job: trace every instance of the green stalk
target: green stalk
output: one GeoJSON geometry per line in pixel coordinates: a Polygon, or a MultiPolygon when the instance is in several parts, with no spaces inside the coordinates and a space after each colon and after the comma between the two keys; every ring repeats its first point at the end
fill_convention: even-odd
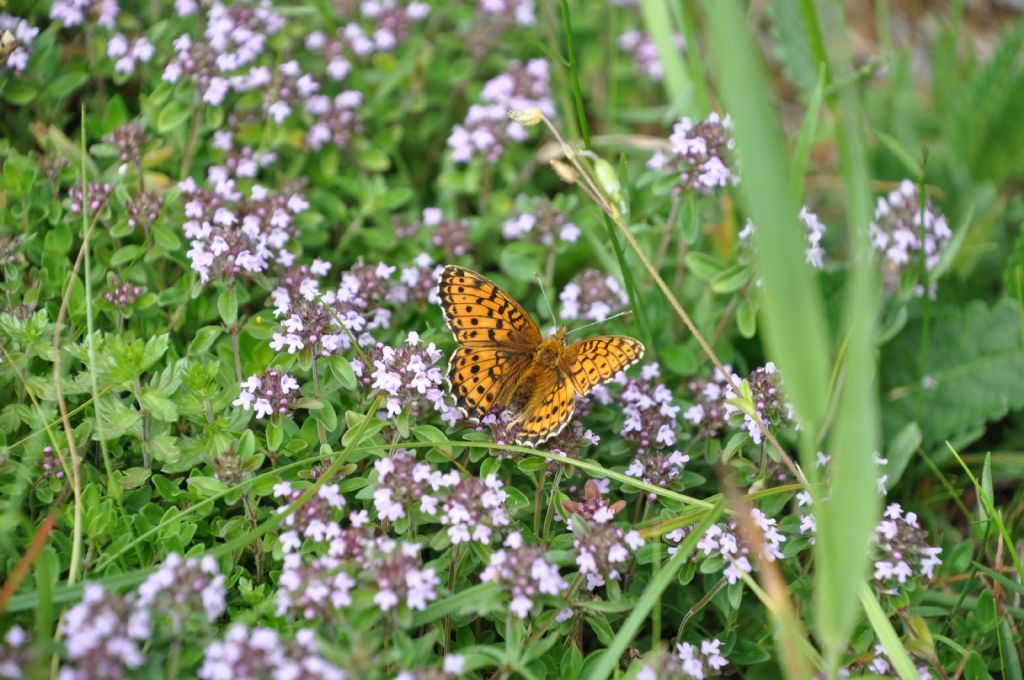
{"type": "MultiPolygon", "coordinates": [[[[602,215],[608,238],[612,244],[630,300],[631,307],[647,343],[647,347],[654,359],[656,355],[656,343],[647,319],[632,272],[625,260],[624,252],[611,219],[606,215],[602,215]]],[[[579,126],[584,145],[588,151],[592,151],[592,146],[589,125],[584,107],[574,46],[570,9],[567,0],[561,0],[562,28],[566,41],[571,81],[579,126]]]]}

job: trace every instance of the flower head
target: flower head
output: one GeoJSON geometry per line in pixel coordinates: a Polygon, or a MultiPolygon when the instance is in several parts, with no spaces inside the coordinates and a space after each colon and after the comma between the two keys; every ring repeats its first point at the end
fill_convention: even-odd
{"type": "MultiPolygon", "coordinates": [[[[948,244],[953,235],[945,217],[935,210],[927,197],[922,210],[918,187],[908,180],[904,180],[896,190],[877,200],[874,218],[870,230],[873,248],[882,256],[881,266],[885,285],[890,291],[898,288],[904,272],[917,270],[919,261],[923,258],[925,267],[929,273],[938,266],[943,248],[948,244]]],[[[920,296],[924,291],[919,288],[915,293],[920,296]]]]}
{"type": "Polygon", "coordinates": [[[730,167],[729,157],[734,145],[730,132],[732,126],[730,116],[721,117],[715,112],[698,124],[685,117],[676,123],[669,139],[670,149],[668,153],[659,150],[648,160],[647,167],[658,170],[667,170],[679,174],[680,187],[704,195],[708,195],[721,188],[736,184],[739,180],[730,167]]]}
{"type": "Polygon", "coordinates": [[[560,315],[563,320],[579,319],[602,321],[625,308],[630,299],[616,278],[594,269],[586,269],[578,274],[564,287],[559,296],[562,305],[560,315]]]}
{"type": "Polygon", "coordinates": [[[545,558],[543,549],[537,546],[525,545],[519,532],[512,532],[506,539],[504,543],[506,549],[500,549],[492,553],[489,563],[481,575],[481,581],[497,583],[508,589],[512,598],[510,608],[513,613],[520,618],[527,618],[541,594],[557,596],[567,588],[567,584],[560,575],[557,567],[545,558]]]}
{"type": "Polygon", "coordinates": [[[131,596],[124,597],[107,591],[101,586],[92,582],[85,586],[81,602],[69,610],[63,620],[67,664],[62,666],[59,677],[63,680],[91,679],[100,677],[116,679],[128,677],[130,670],[140,667],[144,662],[143,645],[150,639],[152,624],[148,609],[137,607],[131,596]]]}

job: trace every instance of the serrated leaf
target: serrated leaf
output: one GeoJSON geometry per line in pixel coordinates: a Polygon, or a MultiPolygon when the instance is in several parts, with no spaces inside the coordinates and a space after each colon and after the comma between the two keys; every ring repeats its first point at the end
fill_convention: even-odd
{"type": "Polygon", "coordinates": [[[907,422],[917,420],[926,443],[935,443],[953,435],[1002,417],[1010,410],[1024,408],[1024,356],[1018,307],[1015,301],[1005,298],[990,308],[984,302],[974,301],[963,307],[941,309],[932,321],[929,334],[928,369],[923,373],[920,364],[922,327],[920,323],[912,324],[897,338],[885,346],[880,364],[887,369],[883,373],[884,417],[888,432],[896,432],[907,422]]]}

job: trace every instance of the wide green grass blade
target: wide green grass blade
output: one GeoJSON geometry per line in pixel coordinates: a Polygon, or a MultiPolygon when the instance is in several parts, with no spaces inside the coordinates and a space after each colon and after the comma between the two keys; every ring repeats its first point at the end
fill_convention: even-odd
{"type": "Polygon", "coordinates": [[[724,509],[724,503],[720,501],[714,507],[707,511],[703,519],[686,537],[670,560],[656,573],[643,593],[637,601],[627,619],[620,627],[614,639],[588,674],[588,679],[603,680],[609,677],[618,665],[622,656],[645,622],[655,603],[675,578],[679,570],[684,564],[707,529],[720,516],[724,509]]]}
{"type": "Polygon", "coordinates": [[[663,82],[671,103],[670,110],[675,114],[693,114],[694,89],[680,51],[675,42],[676,29],[668,8],[668,4],[662,0],[641,0],[640,6],[645,28],[650,35],[655,47],[664,72],[663,82]]]}
{"type": "Polygon", "coordinates": [[[715,70],[726,110],[733,118],[741,168],[740,192],[745,210],[757,226],[755,237],[758,272],[764,282],[760,311],[768,354],[780,368],[789,397],[806,432],[817,432],[824,421],[829,367],[829,347],[822,301],[813,270],[804,264],[804,236],[789,184],[788,153],[783,143],[780,124],[769,94],[769,84],[742,11],[735,0],[707,1],[703,3],[710,23],[715,70]]]}
{"type": "Polygon", "coordinates": [[[833,50],[829,64],[835,82],[847,83],[837,91],[834,111],[843,177],[852,269],[844,296],[845,328],[849,335],[843,368],[843,388],[839,395],[837,417],[829,439],[829,451],[833,457],[829,500],[820,504],[818,515],[818,539],[815,546],[817,630],[832,669],[837,667],[858,615],[858,584],[864,584],[868,574],[871,537],[880,512],[880,499],[875,489],[876,475],[873,459],[879,445],[880,433],[876,378],[875,337],[878,279],[870,252],[869,228],[872,205],[861,110],[853,78],[847,30],[839,6],[822,3],[824,28],[811,27],[827,35],[827,43],[833,50]]]}
{"type": "Polygon", "coordinates": [[[896,673],[904,680],[919,680],[920,676],[912,660],[903,645],[901,640],[875,596],[871,588],[866,582],[862,582],[861,586],[856,592],[872,626],[877,636],[883,645],[896,673]]]}

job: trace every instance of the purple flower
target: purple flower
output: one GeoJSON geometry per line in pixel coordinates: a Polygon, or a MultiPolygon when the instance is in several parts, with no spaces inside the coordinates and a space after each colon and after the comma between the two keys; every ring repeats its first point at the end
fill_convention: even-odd
{"type": "MultiPolygon", "coordinates": [[[[107,203],[112,187],[109,183],[89,182],[87,186],[88,212],[91,215],[103,209],[107,203]]],[[[83,205],[83,196],[81,187],[76,185],[70,188],[68,194],[70,202],[70,211],[73,213],[81,213],[83,205]]]]}
{"type": "Polygon", "coordinates": [[[651,449],[673,447],[677,441],[677,417],[680,407],[673,404],[673,395],[666,385],[654,380],[661,375],[658,364],[654,363],[643,366],[641,373],[641,377],[627,380],[619,398],[625,419],[619,435],[635,443],[638,457],[647,454],[651,449]]]}
{"type": "Polygon", "coordinates": [[[131,669],[139,668],[146,660],[141,648],[150,638],[153,629],[148,609],[137,607],[131,596],[125,597],[105,591],[103,587],[94,583],[85,584],[82,601],[67,612],[62,627],[68,664],[61,667],[58,677],[62,680],[101,678],[117,679],[129,677],[131,669]]]}
{"type": "Polygon", "coordinates": [[[39,33],[40,29],[29,24],[25,19],[2,12],[0,16],[0,31],[8,31],[13,34],[16,46],[6,57],[6,59],[0,60],[0,73],[8,71],[18,75],[23,72],[32,53],[32,44],[39,33]]]}
{"type": "Polygon", "coordinates": [[[626,500],[620,500],[612,503],[604,498],[597,482],[589,478],[584,485],[584,498],[579,501],[563,500],[561,504],[566,514],[567,525],[572,529],[571,515],[576,515],[586,522],[593,522],[597,524],[606,524],[611,522],[617,514],[626,507],[626,500]]]}
{"type": "MultiPolygon", "coordinates": [[[[816,214],[812,212],[805,205],[801,210],[798,216],[806,229],[806,245],[805,256],[806,262],[814,268],[819,270],[824,268],[824,261],[825,251],[821,244],[822,240],[827,229],[816,214]]],[[[748,219],[744,228],[739,234],[740,239],[748,243],[750,237],[756,230],[756,226],[748,219]]]]}
{"type": "Polygon", "coordinates": [[[128,225],[133,228],[142,227],[144,233],[148,233],[150,228],[154,226],[163,209],[163,197],[153,192],[142,191],[132,196],[125,204],[128,225]]]}
{"type": "Polygon", "coordinates": [[[274,263],[289,265],[294,257],[286,248],[295,230],[294,217],[309,207],[303,196],[295,191],[272,192],[260,185],[253,185],[246,197],[236,189],[235,180],[224,166],[212,166],[207,175],[213,190],[201,189],[191,177],[179,184],[185,199],[185,215],[184,232],[190,243],[188,254],[193,269],[204,283],[214,278],[229,279],[263,273],[274,263]]]}
{"type": "Polygon", "coordinates": [[[160,568],[149,576],[138,588],[139,605],[153,607],[155,611],[168,615],[172,620],[176,633],[180,633],[187,618],[194,612],[202,611],[210,623],[223,614],[226,608],[226,593],[224,579],[215,560],[208,555],[200,559],[193,558],[183,559],[176,553],[171,553],[165,559],[160,568]]]}
{"type": "MultiPolygon", "coordinates": [[[[305,539],[316,541],[325,541],[341,535],[341,527],[334,519],[334,510],[344,508],[346,503],[336,484],[325,484],[301,507],[283,519],[284,531],[279,538],[286,552],[297,550],[305,539]]],[[[290,504],[299,499],[303,495],[303,490],[294,488],[289,482],[280,482],[274,486],[273,493],[275,497],[284,498],[287,503],[278,508],[278,513],[284,513],[290,504]]]]}
{"type": "Polygon", "coordinates": [[[531,26],[536,23],[535,4],[533,0],[478,0],[478,8],[481,14],[488,17],[504,19],[510,23],[522,26],[531,26]]]}
{"type": "Polygon", "coordinates": [[[263,418],[282,415],[290,413],[292,401],[298,396],[299,385],[295,378],[288,374],[283,374],[271,369],[266,371],[261,375],[254,374],[242,383],[242,388],[238,398],[231,404],[247,411],[251,410],[255,412],[257,418],[263,418]]]}
{"type": "Polygon", "coordinates": [[[144,35],[130,42],[122,33],[117,33],[109,39],[107,46],[107,56],[115,61],[115,71],[122,74],[129,75],[134,72],[137,64],[150,62],[155,53],[155,47],[144,35]]]}
{"type": "Polygon", "coordinates": [[[422,253],[413,260],[413,266],[402,268],[399,277],[401,285],[394,292],[391,298],[394,302],[402,304],[412,304],[421,303],[440,304],[437,295],[437,282],[444,265],[435,264],[432,258],[426,253],[422,253]]]}
{"type": "Polygon", "coordinates": [[[499,532],[509,525],[510,521],[505,509],[508,494],[504,491],[502,482],[492,473],[482,480],[474,477],[463,477],[453,471],[439,479],[440,484],[448,488],[447,495],[443,502],[440,517],[440,522],[448,527],[447,533],[452,543],[477,542],[487,545],[491,543],[495,532],[499,532]]]}
{"type": "Polygon", "coordinates": [[[587,588],[593,590],[605,584],[607,578],[617,579],[621,574],[620,570],[634,555],[636,550],[645,542],[638,532],[634,530],[627,532],[611,524],[589,524],[585,534],[574,539],[573,545],[577,553],[576,562],[581,574],[585,574],[587,578],[587,588]]]}
{"type": "MultiPolygon", "coordinates": [[[[905,271],[918,271],[922,251],[927,272],[931,272],[938,266],[943,248],[948,244],[953,235],[945,217],[934,209],[928,198],[921,210],[918,187],[907,179],[900,184],[898,189],[877,200],[875,215],[870,230],[873,247],[883,256],[881,265],[884,282],[888,290],[897,290],[905,271]]],[[[914,293],[919,296],[924,295],[924,289],[919,286],[914,293]]]]}
{"type": "Polygon", "coordinates": [[[934,578],[934,569],[942,563],[939,557],[942,548],[929,546],[927,542],[927,533],[919,524],[916,513],[904,511],[899,504],[894,503],[887,506],[882,519],[875,529],[874,538],[879,557],[874,562],[874,578],[877,584],[884,592],[895,593],[897,582],[900,586],[919,575],[929,579],[934,578]]]}
{"type": "Polygon", "coordinates": [[[564,287],[559,296],[562,305],[560,315],[563,320],[578,319],[597,321],[603,321],[613,314],[623,310],[629,302],[628,296],[616,279],[595,269],[586,269],[579,273],[564,287]]]}
{"type": "Polygon", "coordinates": [[[0,677],[7,678],[21,678],[26,677],[26,670],[35,666],[36,662],[36,655],[30,644],[30,638],[27,632],[18,625],[13,625],[4,635],[3,642],[0,646],[0,677]]]}
{"type": "Polygon", "coordinates": [[[324,95],[310,97],[306,102],[306,111],[315,116],[316,121],[308,130],[306,136],[306,144],[310,149],[318,150],[329,143],[342,150],[347,149],[352,138],[362,131],[362,122],[357,112],[364,100],[360,91],[346,90],[331,98],[324,95]]]}
{"type": "Polygon", "coordinates": [[[55,0],[51,6],[49,17],[53,20],[62,22],[67,29],[83,24],[86,20],[95,21],[99,26],[110,29],[114,28],[119,9],[117,0],[55,0]]]}
{"type": "Polygon", "coordinates": [[[227,632],[223,640],[213,642],[205,648],[203,662],[196,675],[203,680],[216,680],[270,678],[294,678],[300,680],[345,680],[346,674],[321,656],[312,629],[299,629],[292,641],[283,641],[276,630],[262,627],[251,628],[243,624],[234,624],[227,632]]]}
{"type": "MultiPolygon", "coordinates": [[[[723,575],[731,585],[742,579],[744,574],[751,574],[753,567],[749,558],[750,550],[740,538],[734,521],[730,521],[728,525],[718,524],[711,526],[700,539],[696,545],[697,551],[693,559],[708,559],[721,560],[724,564],[723,575]]],[[[759,509],[755,508],[751,510],[751,519],[760,528],[763,538],[763,550],[759,558],[763,560],[774,561],[783,557],[781,546],[787,539],[780,531],[776,520],[768,517],[759,509]]],[[[680,543],[691,530],[683,528],[665,534],[669,540],[680,543]]],[[[669,554],[674,555],[678,547],[669,547],[669,554]]]]}
{"type": "Polygon", "coordinates": [[[421,610],[426,608],[427,604],[437,598],[437,588],[441,582],[433,568],[422,568],[419,555],[421,545],[410,542],[399,543],[389,538],[377,537],[364,558],[362,575],[376,591],[373,600],[383,613],[404,604],[409,610],[421,610]]]}
{"type": "Polygon", "coordinates": [[[44,478],[50,477],[59,480],[64,478],[64,470],[58,458],[54,453],[54,449],[50,446],[43,447],[43,455],[41,463],[42,472],[44,478]]]}
{"type": "Polygon", "coordinates": [[[580,230],[565,213],[557,209],[547,200],[536,201],[532,207],[527,206],[504,222],[502,226],[502,236],[508,240],[532,240],[551,247],[556,243],[575,243],[580,235],[580,230]]]}
{"type": "MultiPolygon", "coordinates": [[[[754,406],[761,423],[767,427],[775,428],[796,420],[791,404],[784,398],[781,389],[781,380],[774,363],[770,362],[757,369],[748,376],[747,381],[750,387],[754,406]]],[[[749,414],[743,413],[743,426],[754,443],[761,444],[763,435],[761,428],[749,414]]],[[[739,408],[726,402],[725,409],[727,417],[740,412],[739,408]]],[[[730,386],[725,386],[725,399],[734,399],[736,396],[730,386]]],[[[733,382],[740,383],[739,377],[734,375],[733,382]]]]}
{"type": "Polygon", "coordinates": [[[358,377],[372,380],[371,386],[388,395],[386,405],[388,417],[394,417],[407,410],[415,417],[436,410],[446,422],[453,423],[458,419],[458,411],[447,404],[442,386],[444,377],[438,364],[443,354],[433,343],[422,346],[418,333],[409,332],[405,346],[397,348],[378,344],[371,359],[372,371],[358,358],[352,360],[352,368],[358,377]]]}
{"type": "Polygon", "coordinates": [[[730,135],[731,121],[728,115],[723,118],[713,112],[706,120],[695,124],[688,118],[681,119],[673,128],[673,132],[669,139],[670,152],[657,151],[648,161],[647,167],[657,170],[665,170],[677,173],[680,177],[681,187],[708,196],[717,189],[737,184],[738,178],[728,166],[728,157],[735,145],[730,135]]]}
{"type": "Polygon", "coordinates": [[[418,507],[421,511],[429,515],[437,514],[438,499],[434,494],[442,485],[442,474],[434,469],[429,463],[417,461],[414,453],[404,449],[398,449],[390,457],[378,459],[374,466],[378,474],[377,487],[373,494],[374,504],[379,517],[391,521],[396,521],[406,516],[406,508],[418,507]]]}
{"type": "MultiPolygon", "coordinates": [[[[667,455],[650,451],[642,455],[635,457],[625,472],[627,475],[638,478],[647,483],[663,488],[670,488],[674,486],[673,482],[683,470],[690,457],[677,450],[667,455]]],[[[648,497],[651,502],[656,500],[657,494],[649,493],[648,497]]]]}
{"type": "MultiPolygon", "coordinates": [[[[725,426],[729,413],[725,401],[727,397],[728,383],[723,375],[715,368],[706,380],[691,380],[688,384],[688,388],[694,401],[693,405],[684,411],[683,419],[698,427],[699,435],[706,438],[713,438],[718,436],[725,426]]],[[[730,366],[724,366],[725,370],[732,374],[730,366]]]]}
{"type": "MultiPolygon", "coordinates": [[[[657,52],[656,46],[648,34],[637,30],[628,30],[621,35],[618,40],[619,48],[633,57],[635,72],[657,82],[661,82],[664,76],[664,69],[657,52]]],[[[672,38],[676,48],[681,51],[686,49],[686,42],[681,34],[675,33],[672,38]]]]}
{"type": "Polygon", "coordinates": [[[483,103],[471,105],[463,124],[454,127],[448,139],[448,146],[453,149],[453,159],[459,163],[467,163],[475,156],[481,156],[489,163],[494,163],[501,157],[508,141],[523,142],[527,136],[526,128],[507,117],[507,111],[537,108],[550,117],[554,115],[555,110],[550,94],[550,76],[547,62],[541,59],[532,59],[524,65],[517,61],[511,62],[508,71],[486,82],[480,97],[483,103]]]}
{"type": "Polygon", "coordinates": [[[103,293],[103,298],[115,306],[123,312],[129,309],[144,292],[146,288],[137,286],[130,282],[125,281],[103,293]]]}
{"type": "Polygon", "coordinates": [[[560,575],[557,567],[545,558],[543,549],[537,546],[524,545],[520,532],[512,532],[503,543],[507,549],[500,549],[492,553],[489,564],[481,574],[481,581],[486,582],[494,582],[507,588],[512,597],[510,609],[518,618],[527,618],[540,595],[559,595],[566,590],[567,585],[560,575]]]}
{"type": "Polygon", "coordinates": [[[461,218],[445,218],[440,208],[434,207],[428,207],[423,210],[421,219],[414,221],[407,226],[395,221],[395,234],[398,239],[410,238],[421,233],[428,234],[431,247],[443,250],[445,259],[452,260],[469,252],[469,243],[468,236],[471,225],[467,219],[461,218]]]}

